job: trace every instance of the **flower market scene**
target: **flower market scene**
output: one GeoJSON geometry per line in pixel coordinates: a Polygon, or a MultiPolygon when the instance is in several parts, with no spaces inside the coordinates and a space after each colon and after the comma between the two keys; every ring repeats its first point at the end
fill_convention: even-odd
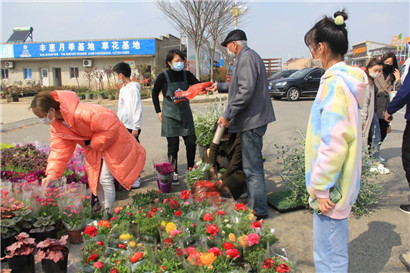
{"type": "Polygon", "coordinates": [[[312,272],[391,273],[410,273],[410,133],[409,24],[409,2],[369,3],[351,2],[192,0],[164,0],[116,2],[30,2],[3,1],[1,56],[0,129],[1,273],[190,273],[203,272],[226,273],[308,273],[312,272]],[[375,20],[376,13],[390,21],[375,20]]]}

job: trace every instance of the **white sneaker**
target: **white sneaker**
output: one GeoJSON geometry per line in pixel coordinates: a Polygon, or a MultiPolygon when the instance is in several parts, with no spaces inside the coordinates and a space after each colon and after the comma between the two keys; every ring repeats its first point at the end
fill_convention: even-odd
{"type": "Polygon", "coordinates": [[[381,157],[379,158],[381,162],[385,162],[385,159],[381,157]]]}
{"type": "Polygon", "coordinates": [[[179,181],[178,174],[177,173],[174,173],[173,178],[172,184],[173,186],[177,186],[181,183],[179,181]]]}
{"type": "Polygon", "coordinates": [[[390,173],[389,169],[384,166],[383,164],[379,164],[378,167],[378,172],[381,174],[386,174],[390,173]]]}
{"type": "Polygon", "coordinates": [[[141,185],[140,180],[140,176],[134,183],[131,187],[133,189],[141,188],[140,187],[141,185]]]}

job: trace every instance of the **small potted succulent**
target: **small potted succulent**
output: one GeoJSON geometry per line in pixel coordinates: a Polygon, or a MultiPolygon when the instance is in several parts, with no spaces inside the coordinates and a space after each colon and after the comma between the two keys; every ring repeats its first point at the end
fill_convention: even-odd
{"type": "Polygon", "coordinates": [[[55,222],[51,215],[47,216],[39,216],[33,224],[33,228],[28,232],[35,238],[37,243],[47,238],[56,238],[57,236],[57,230],[55,224],[55,222]]]}
{"type": "Polygon", "coordinates": [[[52,239],[48,238],[42,241],[37,244],[37,262],[41,261],[43,270],[46,273],[67,273],[67,265],[69,250],[67,246],[67,241],[68,235],[64,235],[59,239],[52,239]]]}
{"type": "Polygon", "coordinates": [[[34,254],[34,250],[36,246],[34,238],[30,238],[28,234],[24,232],[22,232],[15,237],[17,241],[6,248],[6,256],[0,260],[6,259],[12,272],[29,272],[34,273],[35,271],[34,254]]]}

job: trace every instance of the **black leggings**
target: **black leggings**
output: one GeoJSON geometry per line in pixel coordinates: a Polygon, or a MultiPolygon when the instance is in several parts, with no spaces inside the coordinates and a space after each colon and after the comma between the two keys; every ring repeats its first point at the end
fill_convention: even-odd
{"type": "MultiPolygon", "coordinates": [[[[187,168],[193,167],[194,165],[196,149],[196,137],[195,135],[192,135],[188,136],[183,136],[184,141],[186,148],[187,168]]],[[[168,156],[171,163],[175,164],[175,173],[178,173],[177,166],[177,162],[179,147],[179,137],[167,137],[168,147],[168,156]]]]}
{"type": "Polygon", "coordinates": [[[406,178],[410,188],[410,121],[408,121],[407,120],[405,129],[403,133],[402,150],[402,162],[404,170],[406,174],[406,178]]]}
{"type": "Polygon", "coordinates": [[[380,130],[381,134],[381,141],[382,143],[387,135],[387,131],[389,126],[389,122],[388,122],[383,119],[379,119],[380,130]]]}

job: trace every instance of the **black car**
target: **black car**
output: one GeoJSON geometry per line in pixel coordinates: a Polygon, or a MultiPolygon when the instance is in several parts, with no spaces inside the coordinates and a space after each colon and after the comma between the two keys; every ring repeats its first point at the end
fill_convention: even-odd
{"type": "Polygon", "coordinates": [[[268,82],[273,81],[271,80],[276,80],[284,78],[287,78],[295,72],[299,70],[297,69],[288,69],[284,70],[281,70],[277,71],[271,75],[267,78],[268,82]]]}
{"type": "Polygon", "coordinates": [[[294,101],[298,100],[302,96],[313,96],[317,93],[320,83],[321,76],[324,74],[324,69],[320,68],[306,68],[297,71],[287,78],[283,79],[280,79],[269,82],[268,86],[269,92],[272,98],[276,99],[280,99],[285,96],[287,100],[294,101]]]}

